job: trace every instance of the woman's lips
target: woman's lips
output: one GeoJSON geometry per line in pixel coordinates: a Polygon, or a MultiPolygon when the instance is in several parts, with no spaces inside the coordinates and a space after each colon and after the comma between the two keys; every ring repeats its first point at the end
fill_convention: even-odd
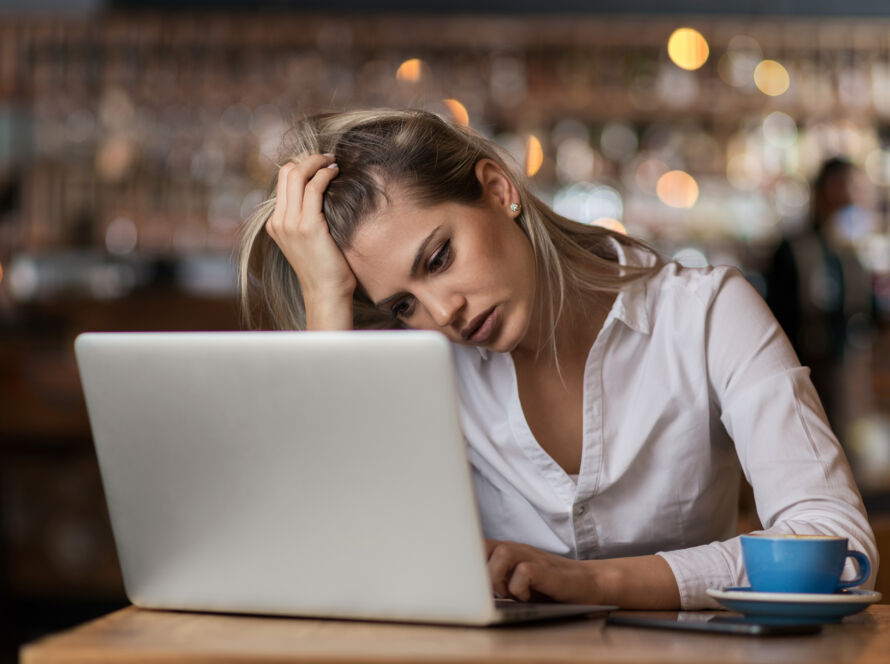
{"type": "Polygon", "coordinates": [[[496,306],[492,308],[474,318],[471,322],[462,332],[462,337],[467,341],[478,344],[484,344],[492,337],[495,330],[498,318],[496,306]]]}

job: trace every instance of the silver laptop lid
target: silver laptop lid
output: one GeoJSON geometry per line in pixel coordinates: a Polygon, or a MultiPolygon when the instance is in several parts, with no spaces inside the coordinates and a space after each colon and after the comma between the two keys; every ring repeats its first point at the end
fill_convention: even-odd
{"type": "Polygon", "coordinates": [[[234,333],[90,333],[77,337],[76,352],[127,592],[134,604],[145,607],[481,624],[495,619],[483,545],[458,413],[450,345],[440,334],[420,332],[234,333]]]}

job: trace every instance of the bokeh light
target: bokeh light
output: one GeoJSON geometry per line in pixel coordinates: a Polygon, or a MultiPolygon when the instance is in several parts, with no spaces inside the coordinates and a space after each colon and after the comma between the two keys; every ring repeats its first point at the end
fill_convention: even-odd
{"type": "Polygon", "coordinates": [[[640,161],[634,173],[634,180],[638,188],[649,194],[655,194],[658,180],[671,169],[661,160],[653,157],[649,157],[640,161]]]}
{"type": "Polygon", "coordinates": [[[608,229],[622,234],[627,235],[626,229],[623,223],[617,219],[606,217],[601,217],[596,219],[592,223],[592,225],[601,226],[608,229]]]}
{"type": "Polygon", "coordinates": [[[774,60],[767,59],[760,62],[754,70],[754,80],[758,89],[765,94],[771,96],[778,96],[784,94],[790,86],[790,77],[785,67],[780,63],[774,60]]]}
{"type": "Polygon", "coordinates": [[[879,148],[875,148],[869,152],[864,161],[864,170],[869,179],[875,184],[879,186],[886,186],[890,185],[890,152],[879,148]]]}
{"type": "Polygon", "coordinates": [[[682,208],[692,208],[698,199],[699,191],[698,184],[690,174],[680,170],[672,170],[660,177],[656,186],[656,192],[660,200],[665,204],[671,207],[682,208]]]}
{"type": "Polygon", "coordinates": [[[559,214],[580,223],[590,224],[602,219],[620,219],[623,215],[624,204],[621,194],[613,187],[582,182],[567,187],[557,192],[553,201],[553,209],[559,214]]]}
{"type": "Polygon", "coordinates": [[[850,109],[862,110],[871,105],[871,83],[870,78],[866,70],[852,65],[838,72],[837,88],[838,98],[842,105],[850,109]]]}
{"type": "Polygon", "coordinates": [[[668,40],[668,53],[670,58],[677,66],[687,70],[695,70],[699,68],[707,61],[709,54],[709,48],[706,40],[701,33],[694,29],[684,27],[674,31],[668,40]]]}
{"type": "Polygon", "coordinates": [[[742,88],[754,88],[753,74],[757,65],[762,59],[762,51],[759,42],[747,35],[740,34],[733,37],[729,42],[726,53],[722,55],[718,62],[717,71],[722,80],[735,87],[742,88]]]}
{"type": "Polygon", "coordinates": [[[860,416],[853,420],[849,430],[848,444],[855,453],[858,461],[856,469],[858,474],[857,480],[868,488],[886,487],[890,479],[890,419],[885,413],[873,413],[860,416]]]}
{"type": "Polygon", "coordinates": [[[25,301],[29,300],[35,297],[38,291],[40,283],[39,274],[34,259],[27,255],[24,255],[14,258],[9,270],[9,289],[12,295],[16,300],[25,301]]]}
{"type": "Polygon", "coordinates": [[[700,93],[700,88],[698,76],[687,71],[673,67],[665,66],[659,71],[656,81],[656,93],[660,102],[673,109],[685,109],[694,105],[700,93]]]}
{"type": "Polygon", "coordinates": [[[763,122],[762,127],[763,133],[766,140],[772,146],[785,149],[790,148],[797,142],[797,126],[795,120],[787,114],[780,111],[775,111],[766,116],[763,122]]]}
{"type": "Polygon", "coordinates": [[[638,139],[635,131],[628,125],[621,123],[612,123],[606,125],[602,131],[600,142],[603,154],[612,159],[618,161],[623,161],[633,157],[638,147],[638,139]]]}
{"type": "Polygon", "coordinates": [[[858,205],[848,205],[835,212],[832,226],[838,236],[853,244],[857,244],[861,242],[875,231],[875,220],[870,210],[858,205]]]}
{"type": "Polygon", "coordinates": [[[403,62],[399,67],[396,74],[397,80],[412,83],[416,83],[420,81],[422,74],[423,64],[421,60],[417,58],[413,58],[403,62]]]}
{"type": "Polygon", "coordinates": [[[111,222],[106,229],[105,238],[106,247],[110,253],[117,255],[125,255],[131,253],[136,247],[138,240],[138,231],[136,226],[132,220],[124,217],[118,217],[111,222]]]}
{"type": "Polygon", "coordinates": [[[570,139],[574,139],[582,141],[587,144],[590,139],[590,131],[587,124],[575,118],[565,118],[558,121],[555,125],[551,133],[551,140],[553,144],[558,145],[564,141],[570,139]]]}
{"type": "Polygon", "coordinates": [[[2,284],[3,280],[3,266],[1,262],[0,264],[0,284],[2,284]]]}
{"type": "Polygon", "coordinates": [[[129,92],[119,87],[112,87],[103,94],[99,102],[98,114],[102,125],[107,129],[120,131],[130,128],[137,115],[136,108],[129,92]]]}
{"type": "Polygon", "coordinates": [[[884,234],[873,234],[866,242],[862,242],[857,248],[858,255],[864,266],[876,274],[885,276],[890,274],[890,235],[884,234]]]}
{"type": "Polygon", "coordinates": [[[138,158],[138,147],[128,138],[122,135],[115,135],[104,141],[97,149],[95,160],[95,168],[101,179],[110,183],[121,182],[133,169],[138,158]]]}
{"type": "Polygon", "coordinates": [[[800,175],[793,175],[781,178],[774,187],[776,209],[782,216],[790,218],[800,218],[805,214],[809,206],[810,198],[810,188],[806,178],[800,175]]]}
{"type": "Polygon", "coordinates": [[[755,191],[760,185],[763,178],[763,169],[760,161],[754,156],[745,152],[734,155],[730,158],[727,164],[726,173],[727,179],[732,186],[737,189],[743,191],[755,191]]]}
{"type": "Polygon", "coordinates": [[[449,99],[444,99],[443,102],[447,108],[455,123],[465,126],[469,126],[469,115],[465,106],[459,101],[450,97],[449,99]]]}
{"type": "Polygon", "coordinates": [[[572,137],[566,139],[559,144],[556,153],[557,173],[562,180],[569,182],[588,181],[594,177],[596,165],[596,154],[585,139],[572,137]]]}
{"type": "Polygon", "coordinates": [[[525,168],[527,177],[533,177],[540,169],[543,163],[543,150],[540,140],[534,135],[530,135],[526,141],[525,158],[525,168]]]}

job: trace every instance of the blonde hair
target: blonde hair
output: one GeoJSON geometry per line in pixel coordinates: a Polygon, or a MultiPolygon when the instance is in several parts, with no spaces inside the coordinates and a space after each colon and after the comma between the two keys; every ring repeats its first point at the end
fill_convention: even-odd
{"type": "MultiPolygon", "coordinates": [[[[531,193],[529,185],[493,143],[467,128],[448,122],[426,111],[378,109],[315,115],[301,119],[289,133],[284,161],[313,153],[333,153],[341,172],[329,185],[323,198],[323,212],[336,245],[347,250],[359,225],[385,201],[388,193],[397,191],[424,207],[450,201],[470,205],[479,205],[483,192],[474,167],[482,158],[497,162],[517,188],[522,212],[516,220],[528,238],[536,258],[538,310],[545,314],[537,323],[555,352],[554,331],[564,312],[567,297],[615,292],[654,273],[660,265],[659,257],[642,242],[601,227],[576,223],[557,214],[531,193]],[[626,249],[639,249],[655,257],[647,265],[619,264],[616,245],[626,249]]],[[[248,328],[304,329],[307,317],[297,277],[279,248],[264,229],[274,209],[276,184],[273,180],[269,196],[245,222],[240,249],[238,277],[243,318],[248,328]]],[[[354,324],[357,329],[404,327],[400,322],[376,308],[359,287],[354,296],[354,324]]]]}

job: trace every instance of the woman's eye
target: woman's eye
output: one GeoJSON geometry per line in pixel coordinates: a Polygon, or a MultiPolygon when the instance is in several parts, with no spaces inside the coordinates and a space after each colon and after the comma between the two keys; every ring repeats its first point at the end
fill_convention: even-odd
{"type": "Polygon", "coordinates": [[[433,256],[428,263],[428,270],[431,272],[436,272],[444,268],[447,264],[451,255],[450,244],[450,240],[447,240],[442,246],[433,256]]]}
{"type": "Polygon", "coordinates": [[[410,316],[412,309],[411,304],[409,300],[402,300],[395,305],[392,309],[392,314],[394,318],[404,318],[410,316]]]}

